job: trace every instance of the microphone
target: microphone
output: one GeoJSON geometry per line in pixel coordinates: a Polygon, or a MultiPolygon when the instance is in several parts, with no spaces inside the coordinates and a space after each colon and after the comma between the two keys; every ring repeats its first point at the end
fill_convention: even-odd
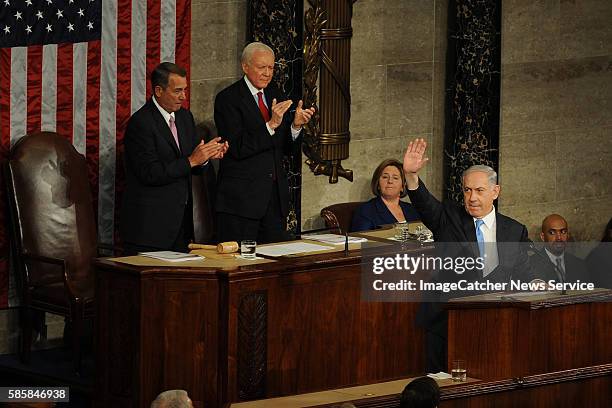
{"type": "Polygon", "coordinates": [[[540,249],[536,246],[534,242],[529,238],[527,240],[528,248],[536,254],[548,264],[552,265],[553,268],[557,274],[557,275],[561,277],[562,288],[561,295],[566,295],[565,282],[565,275],[558,266],[557,264],[551,262],[550,258],[540,249]]]}

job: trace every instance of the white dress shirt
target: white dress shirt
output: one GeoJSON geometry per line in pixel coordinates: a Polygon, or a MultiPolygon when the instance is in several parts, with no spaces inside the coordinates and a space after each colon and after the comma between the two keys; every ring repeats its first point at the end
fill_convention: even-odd
{"type": "Polygon", "coordinates": [[[175,116],[174,112],[170,113],[161,107],[157,101],[155,95],[154,97],[154,94],[152,98],[155,105],[162,115],[166,123],[169,127],[170,129],[170,120],[171,116],[175,120],[175,116]]]}
{"type": "MultiPolygon", "coordinates": [[[[175,112],[170,113],[163,109],[156,100],[155,94],[154,96],[153,94],[152,99],[155,105],[158,109],[162,115],[169,128],[170,128],[170,120],[171,116],[175,121],[175,125],[176,123],[175,112]]],[[[200,166],[204,167],[205,166],[209,163],[208,159],[207,161],[201,164],[200,166]]]]}
{"type": "MultiPolygon", "coordinates": [[[[496,242],[496,222],[495,207],[493,207],[492,211],[485,216],[481,218],[484,223],[480,228],[484,238],[485,246],[485,263],[483,271],[483,276],[486,276],[492,272],[499,264],[498,252],[496,242]]],[[[473,218],[475,224],[477,218],[473,218]]]]}
{"type": "MultiPolygon", "coordinates": [[[[271,117],[272,117],[272,112],[270,108],[267,103],[265,96],[265,89],[257,89],[249,80],[245,74],[244,79],[246,84],[254,98],[254,100],[259,110],[258,92],[262,92],[262,98],[264,103],[268,109],[271,117]]],[[[292,124],[290,127],[291,131],[292,140],[296,140],[300,133],[301,129],[294,129],[292,124]]],[[[270,135],[274,135],[275,131],[270,127],[268,123],[266,123],[266,127],[270,135]]]]}

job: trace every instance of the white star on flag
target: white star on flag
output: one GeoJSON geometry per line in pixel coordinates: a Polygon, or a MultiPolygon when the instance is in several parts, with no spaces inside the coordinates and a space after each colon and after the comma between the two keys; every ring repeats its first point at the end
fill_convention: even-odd
{"type": "Polygon", "coordinates": [[[9,0],[5,0],[4,3],[6,6],[10,6],[10,1],[9,0]]]}
{"type": "Polygon", "coordinates": [[[84,16],[84,12],[83,9],[79,9],[77,13],[80,17],[83,17],[84,16]]]}
{"type": "Polygon", "coordinates": [[[56,14],[58,19],[62,17],[63,17],[63,11],[58,9],[56,14]]]}
{"type": "Polygon", "coordinates": [[[47,4],[50,4],[48,5],[52,4],[52,0],[46,0],[47,2],[47,4]]]}
{"type": "Polygon", "coordinates": [[[49,24],[47,24],[46,28],[47,32],[51,32],[52,30],[52,26],[49,24]]]}
{"type": "Polygon", "coordinates": [[[31,26],[27,25],[25,30],[27,30],[25,31],[29,34],[33,33],[32,32],[31,26]]]}
{"type": "Polygon", "coordinates": [[[68,29],[68,31],[74,31],[74,25],[71,23],[69,23],[67,27],[68,29]]]}
{"type": "Polygon", "coordinates": [[[87,25],[88,29],[91,30],[93,29],[93,24],[90,20],[87,25]]]}
{"type": "Polygon", "coordinates": [[[17,11],[15,15],[13,16],[18,20],[22,19],[22,13],[18,11],[17,11]]]}
{"type": "Polygon", "coordinates": [[[7,24],[4,29],[5,34],[9,34],[10,32],[10,28],[7,24]]]}
{"type": "Polygon", "coordinates": [[[36,13],[36,17],[39,19],[43,19],[43,14],[40,10],[36,13]]]}
{"type": "Polygon", "coordinates": [[[31,6],[32,5],[32,1],[30,0],[26,0],[25,3],[27,6],[31,6]]]}

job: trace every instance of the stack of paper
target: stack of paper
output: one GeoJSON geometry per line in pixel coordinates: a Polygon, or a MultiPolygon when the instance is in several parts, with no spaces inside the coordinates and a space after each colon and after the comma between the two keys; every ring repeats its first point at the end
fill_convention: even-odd
{"type": "MultiPolygon", "coordinates": [[[[340,245],[345,243],[346,237],[342,235],[332,234],[319,234],[315,235],[303,235],[302,238],[305,239],[317,241],[330,244],[336,245],[340,245]]],[[[348,236],[348,243],[350,244],[367,242],[367,238],[348,236]]]]}
{"type": "Polygon", "coordinates": [[[328,250],[332,249],[332,247],[302,242],[293,242],[295,243],[278,244],[266,246],[262,246],[257,248],[257,254],[274,257],[290,255],[302,253],[315,252],[324,250],[328,250]]]}
{"type": "Polygon", "coordinates": [[[178,262],[198,260],[203,260],[206,258],[200,255],[184,253],[169,251],[155,251],[153,252],[142,252],[138,253],[138,255],[156,259],[171,262],[178,262]]]}

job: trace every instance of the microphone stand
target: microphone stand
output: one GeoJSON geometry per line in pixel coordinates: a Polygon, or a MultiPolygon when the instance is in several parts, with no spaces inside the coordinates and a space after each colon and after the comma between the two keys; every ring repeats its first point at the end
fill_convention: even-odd
{"type": "Polygon", "coordinates": [[[345,245],[344,252],[345,256],[348,256],[349,248],[349,240],[348,231],[349,230],[345,231],[345,245]]]}
{"type": "Polygon", "coordinates": [[[536,254],[548,264],[552,265],[553,268],[557,274],[557,275],[561,277],[562,288],[561,295],[567,295],[565,287],[565,275],[557,265],[551,262],[549,257],[538,248],[537,248],[532,240],[528,239],[528,245],[529,249],[533,251],[536,254]]]}

